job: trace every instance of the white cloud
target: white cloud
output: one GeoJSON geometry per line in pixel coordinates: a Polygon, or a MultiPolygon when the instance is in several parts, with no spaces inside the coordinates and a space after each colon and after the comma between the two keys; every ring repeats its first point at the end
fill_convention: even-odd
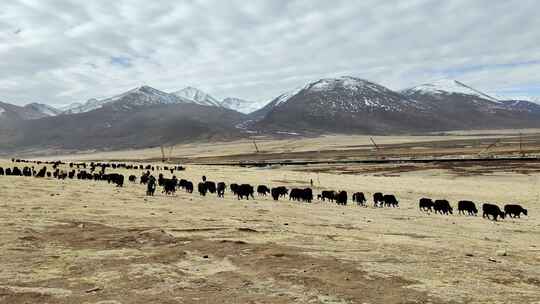
{"type": "Polygon", "coordinates": [[[0,100],[21,104],[36,101],[57,105],[99,97],[104,97],[144,84],[168,91],[176,90],[188,85],[197,86],[218,97],[232,96],[259,101],[269,99],[308,81],[324,77],[348,74],[364,78],[398,89],[446,76],[454,77],[488,92],[516,92],[520,95],[540,95],[540,63],[540,21],[537,15],[540,3],[534,0],[493,1],[489,0],[462,0],[444,1],[412,0],[408,1],[284,0],[222,1],[218,0],[166,1],[120,1],[17,0],[3,3],[0,15],[0,100]]]}

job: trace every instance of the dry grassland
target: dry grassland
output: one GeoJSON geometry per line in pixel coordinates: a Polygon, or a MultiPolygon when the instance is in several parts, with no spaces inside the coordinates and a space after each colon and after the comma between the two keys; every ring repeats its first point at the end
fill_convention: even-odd
{"type": "MultiPolygon", "coordinates": [[[[401,170],[399,166],[331,166],[248,168],[191,165],[177,177],[199,181],[203,174],[215,181],[305,187],[313,178],[316,193],[324,189],[364,191],[369,198],[376,191],[396,194],[401,203],[399,209],[379,209],[352,206],[341,207],[328,203],[305,204],[259,197],[249,201],[237,201],[228,191],[224,199],[181,192],[168,197],[161,193],[146,198],[144,186],[129,183],[123,188],[117,188],[104,182],[0,176],[0,303],[380,303],[540,303],[540,173],[536,170],[514,172],[516,167],[535,168],[536,164],[512,166],[497,166],[485,171],[472,166],[457,170],[441,167],[429,167],[401,170]],[[493,222],[477,217],[425,214],[418,211],[417,200],[423,197],[447,198],[455,207],[460,199],[499,203],[519,202],[529,209],[529,217],[493,222]]],[[[138,170],[119,170],[123,173],[141,175],[138,170]]],[[[0,166],[12,165],[4,160],[0,166]]]]}
{"type": "MultiPolygon", "coordinates": [[[[247,139],[225,142],[196,143],[165,146],[166,157],[184,163],[233,162],[249,160],[309,160],[366,159],[378,157],[420,157],[443,156],[475,156],[479,154],[486,156],[495,154],[502,155],[517,155],[521,133],[522,150],[530,155],[540,155],[540,130],[534,129],[526,130],[503,130],[461,131],[429,135],[407,136],[362,136],[329,135],[313,138],[294,137],[279,140],[262,137],[254,137],[260,152],[256,154],[252,139],[247,139]],[[380,148],[379,152],[373,146],[372,138],[380,148]]],[[[57,151],[52,151],[55,155],[42,159],[99,160],[150,160],[159,161],[162,157],[161,149],[156,147],[147,149],[123,151],[100,152],[92,151],[71,153],[59,156],[57,151]]]]}

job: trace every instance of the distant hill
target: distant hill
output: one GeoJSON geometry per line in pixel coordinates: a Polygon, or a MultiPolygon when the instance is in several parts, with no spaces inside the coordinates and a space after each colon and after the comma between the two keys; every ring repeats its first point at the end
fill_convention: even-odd
{"type": "Polygon", "coordinates": [[[257,121],[253,126],[259,130],[269,130],[293,132],[324,133],[377,133],[428,130],[433,122],[431,118],[421,105],[414,100],[375,83],[352,77],[342,77],[331,79],[322,79],[295,90],[279,96],[262,109],[253,113],[251,117],[257,121]]]}
{"type": "Polygon", "coordinates": [[[398,92],[369,81],[352,77],[322,79],[276,97],[264,107],[250,114],[251,122],[245,127],[262,132],[274,131],[289,132],[320,133],[400,133],[423,132],[463,129],[512,128],[540,127],[540,107],[533,103],[523,101],[519,102],[501,101],[458,81],[446,80],[425,84],[398,92]]]}
{"type": "MultiPolygon", "coordinates": [[[[19,106],[7,103],[0,102],[0,124],[4,123],[11,123],[16,121],[37,119],[50,116],[46,109],[39,104],[29,104],[25,106],[19,106]]],[[[48,108],[48,106],[42,105],[44,106],[48,108]]]]}
{"type": "Polygon", "coordinates": [[[224,140],[262,134],[273,136],[302,135],[315,135],[329,133],[354,134],[401,134],[453,130],[519,128],[540,127],[540,104],[525,100],[501,100],[456,80],[442,80],[417,86],[401,91],[395,91],[370,81],[353,77],[323,78],[280,95],[264,105],[236,98],[227,98],[221,101],[192,86],[170,94],[148,86],[139,87],[106,99],[94,99],[59,109],[36,103],[20,106],[0,102],[0,152],[11,152],[23,150],[106,150],[147,147],[200,140],[224,140]]]}
{"type": "Polygon", "coordinates": [[[5,151],[27,149],[64,149],[71,150],[140,148],[155,146],[167,143],[175,143],[193,140],[204,140],[234,138],[240,136],[241,131],[233,127],[246,118],[243,114],[220,107],[206,106],[190,103],[176,103],[176,99],[172,98],[167,94],[148,87],[142,87],[125,93],[111,99],[95,110],[74,114],[67,114],[32,120],[21,120],[14,122],[0,133],[0,150],[5,151]]]}

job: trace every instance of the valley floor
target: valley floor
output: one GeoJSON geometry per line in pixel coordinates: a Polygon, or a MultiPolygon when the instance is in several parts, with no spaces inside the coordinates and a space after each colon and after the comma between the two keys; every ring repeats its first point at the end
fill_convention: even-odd
{"type": "MultiPolygon", "coordinates": [[[[471,167],[456,171],[448,168],[421,168],[417,170],[402,170],[394,166],[379,168],[356,166],[246,168],[188,165],[185,172],[177,173],[178,177],[199,181],[203,174],[215,181],[306,187],[314,179],[314,192],[329,189],[365,192],[368,199],[377,191],[396,194],[401,208],[367,208],[350,205],[343,207],[317,201],[309,204],[259,197],[249,201],[239,201],[228,192],[224,199],[180,192],[170,197],[158,192],[155,197],[146,197],[143,185],[128,183],[122,189],[103,182],[0,176],[0,303],[350,303],[540,303],[540,173],[535,170],[520,172],[503,166],[479,171],[471,167]],[[426,214],[418,211],[417,202],[420,197],[445,198],[455,207],[460,199],[498,203],[518,202],[529,209],[529,217],[494,222],[477,217],[426,214]]],[[[123,173],[141,175],[138,170],[119,170],[123,173]]],[[[0,161],[0,166],[13,165],[7,161],[0,161]]]]}
{"type": "MultiPolygon", "coordinates": [[[[523,130],[495,130],[459,131],[436,134],[401,136],[329,135],[309,138],[303,137],[293,137],[278,139],[256,136],[250,139],[218,142],[202,142],[164,146],[163,153],[160,147],[136,150],[112,151],[105,152],[87,151],[70,152],[66,154],[61,151],[29,151],[41,155],[51,153],[55,156],[41,156],[40,159],[56,160],[61,159],[77,161],[100,160],[139,161],[162,161],[163,154],[172,162],[198,164],[252,162],[266,162],[296,161],[357,160],[391,158],[427,158],[450,157],[466,157],[470,158],[498,156],[540,156],[540,129],[525,129],[523,130]]],[[[32,158],[26,154],[18,154],[23,158],[32,158]]]]}

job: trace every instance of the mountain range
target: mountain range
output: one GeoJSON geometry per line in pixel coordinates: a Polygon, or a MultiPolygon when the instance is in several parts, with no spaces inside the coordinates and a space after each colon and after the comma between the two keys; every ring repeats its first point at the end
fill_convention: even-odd
{"type": "Polygon", "coordinates": [[[142,86],[112,97],[100,100],[96,99],[91,99],[83,103],[74,103],[60,109],[58,114],[72,114],[88,112],[100,108],[104,105],[115,101],[133,93],[139,93],[132,102],[134,106],[147,105],[153,105],[157,103],[168,104],[190,103],[207,106],[221,107],[234,110],[246,114],[257,109],[257,103],[247,101],[237,98],[226,98],[220,101],[208,94],[196,88],[189,86],[181,90],[171,93],[167,93],[160,91],[148,86],[142,86]]]}
{"type": "Polygon", "coordinates": [[[270,135],[291,133],[300,134],[340,133],[347,134],[393,134],[451,130],[540,127],[540,105],[527,100],[504,100],[484,93],[457,80],[442,80],[420,85],[400,91],[395,91],[373,82],[358,78],[346,77],[321,79],[280,95],[263,105],[231,97],[220,101],[208,94],[193,87],[188,87],[172,93],[167,93],[148,86],[142,86],[105,99],[91,99],[83,103],[76,103],[60,109],[37,103],[20,106],[0,102],[0,151],[8,153],[24,150],[74,150],[139,148],[197,140],[231,139],[249,136],[255,133],[270,135]]]}

